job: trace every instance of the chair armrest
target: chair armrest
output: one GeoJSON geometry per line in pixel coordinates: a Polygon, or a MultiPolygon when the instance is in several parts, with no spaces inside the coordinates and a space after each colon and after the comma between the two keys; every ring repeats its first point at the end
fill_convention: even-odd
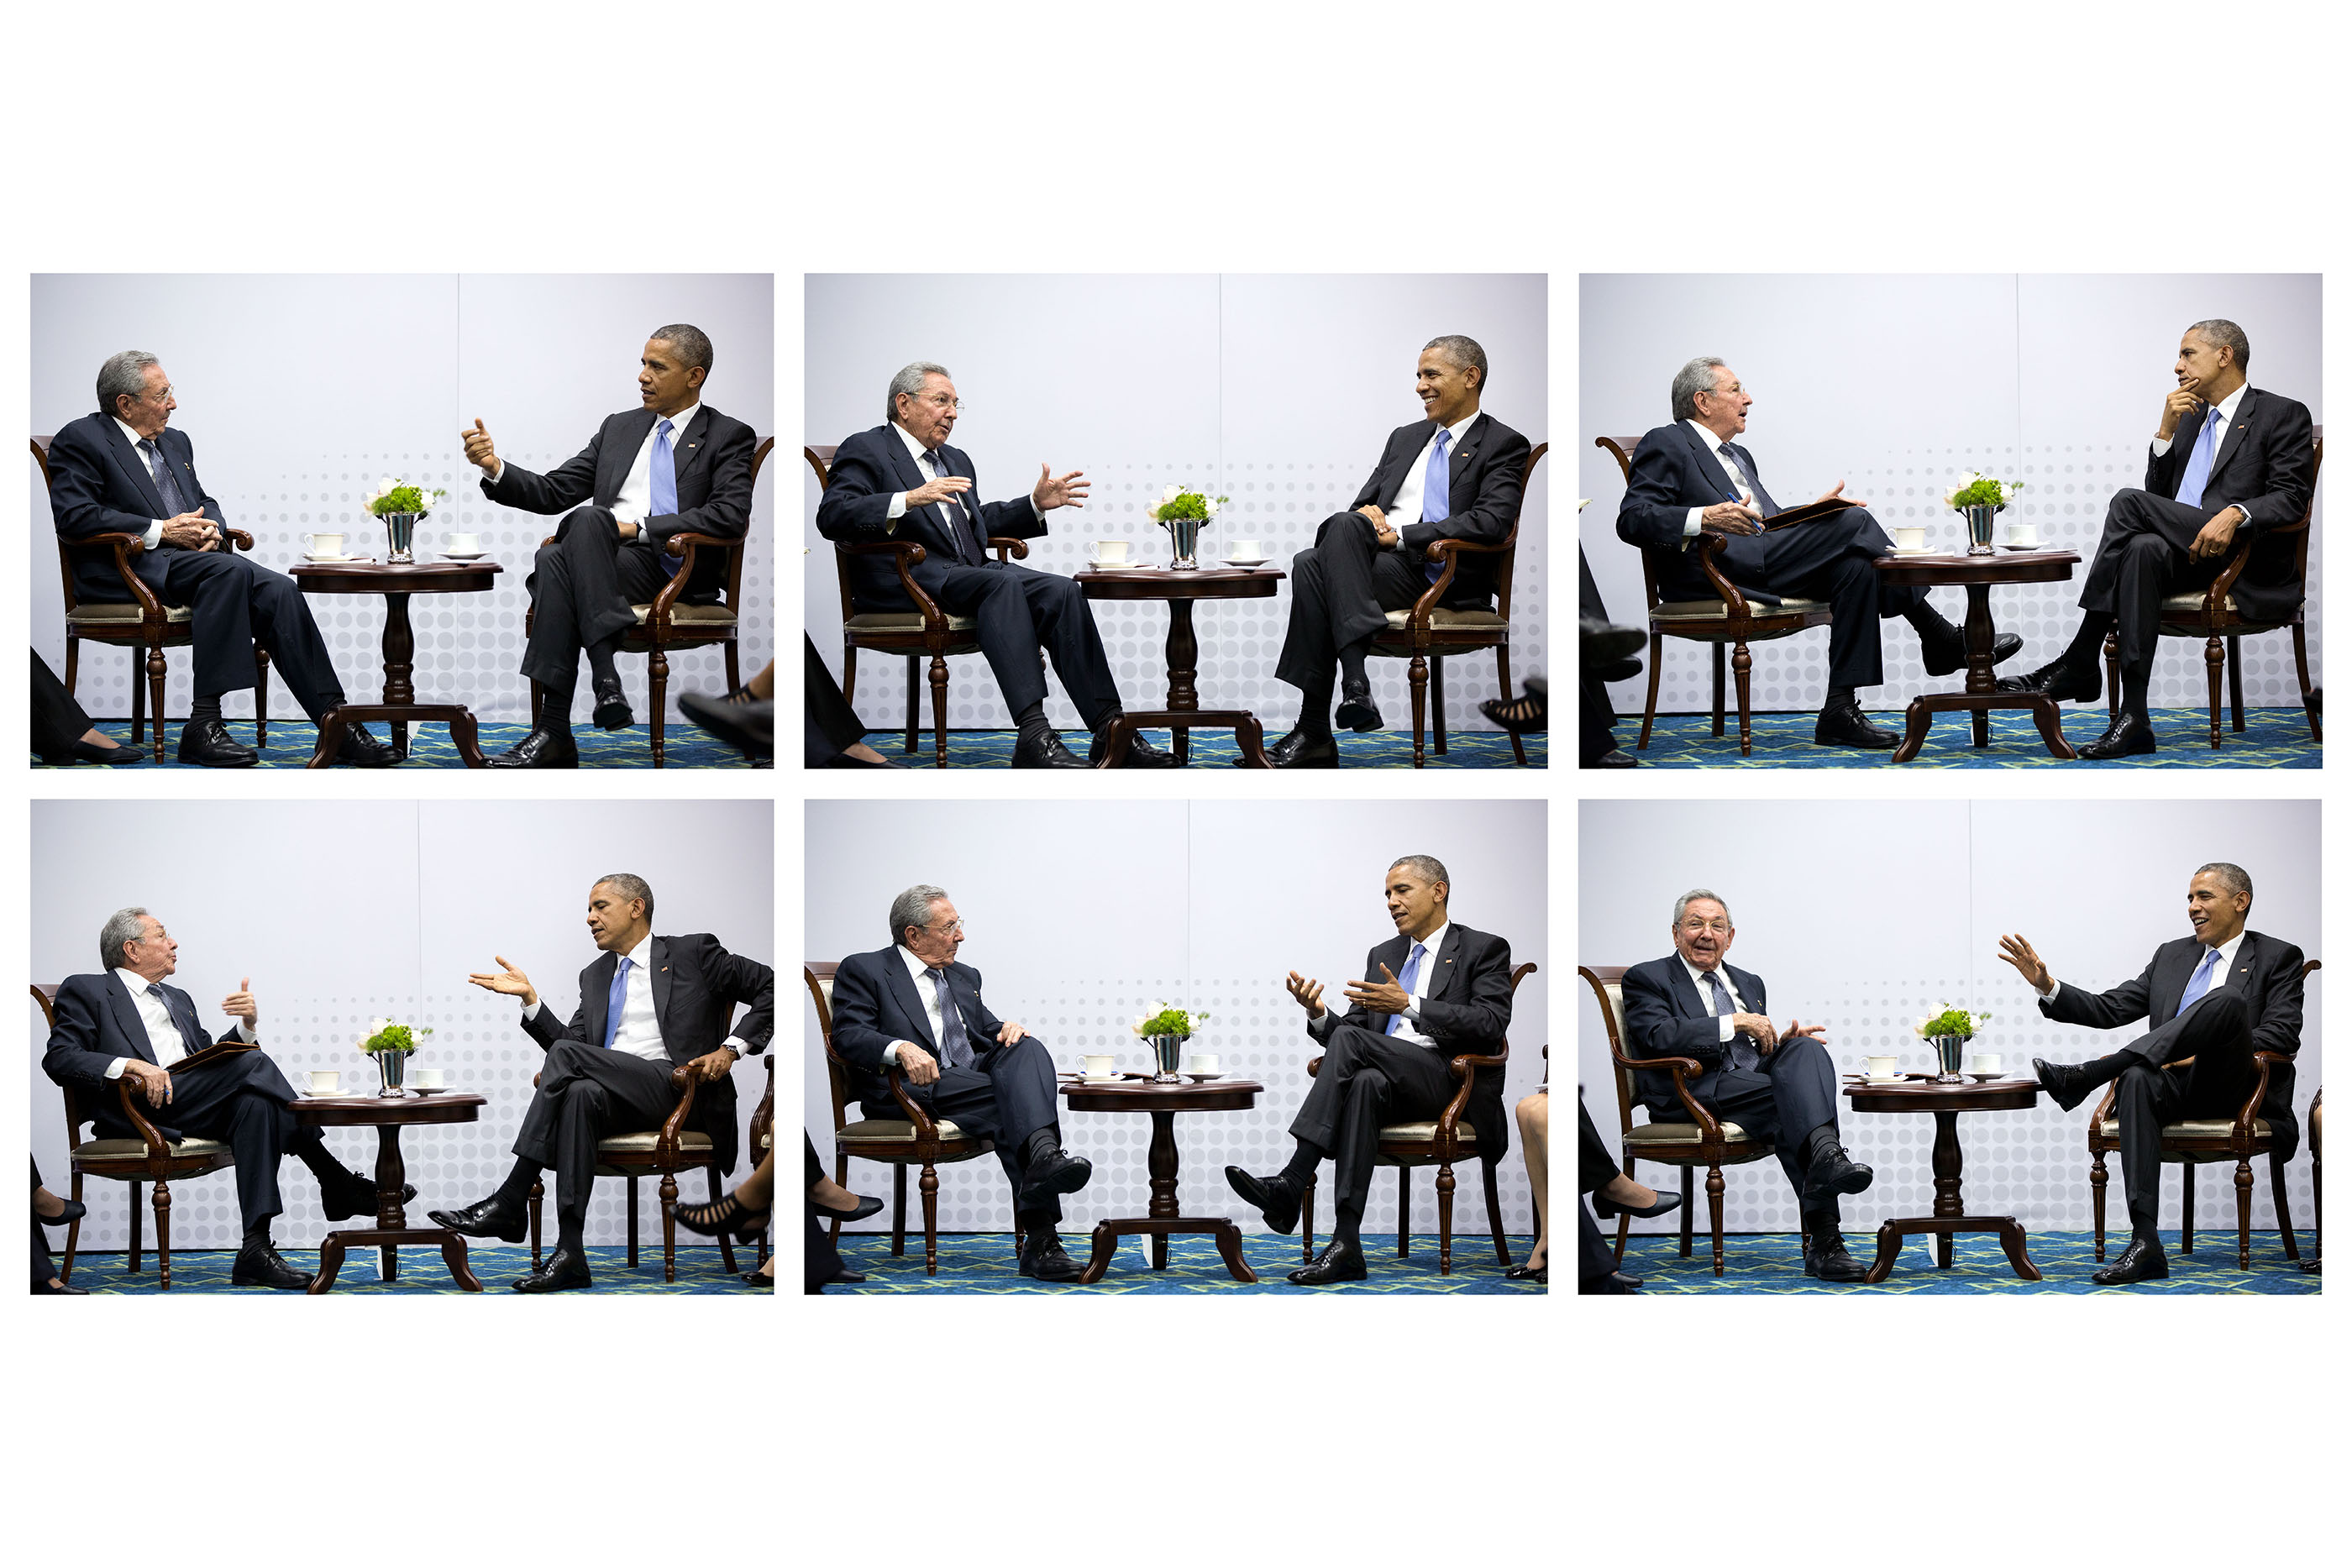
{"type": "Polygon", "coordinates": [[[123,1114],[147,1145],[148,1158],[158,1159],[167,1155],[167,1143],[150,1121],[140,1111],[131,1091],[132,1083],[127,1075],[115,1081],[118,1100],[123,1114]]]}
{"type": "Polygon", "coordinates": [[[1723,1135],[1720,1123],[1709,1110],[1690,1093],[1687,1078],[1703,1075],[1705,1067],[1697,1059],[1683,1057],[1633,1059],[1612,1052],[1613,1059],[1621,1067],[1638,1071],[1665,1071],[1672,1073],[1675,1091],[1693,1122],[1699,1125],[1705,1137],[1719,1140],[1723,1135]]]}
{"type": "Polygon", "coordinates": [[[2258,1050],[2253,1053],[2255,1078],[2247,1099],[2237,1113],[2232,1127],[2233,1135],[2251,1136],[2252,1133],[2252,1124],[2257,1117],[2267,1092],[2267,1085],[2273,1066],[2278,1064],[2291,1065],[2294,1059],[2280,1053],[2258,1050]]]}
{"type": "Polygon", "coordinates": [[[1450,1143],[1455,1138],[1458,1121],[1475,1087],[1476,1071],[1482,1068],[1506,1066],[1507,1060],[1507,1053],[1494,1056],[1467,1054],[1453,1057],[1448,1067],[1460,1084],[1438,1118],[1439,1142],[1450,1143]]]}
{"type": "Polygon", "coordinates": [[[255,549],[254,535],[246,530],[226,527],[223,531],[224,537],[237,549],[249,553],[255,549]]]}
{"type": "Polygon", "coordinates": [[[744,541],[689,531],[675,534],[663,543],[665,549],[669,546],[683,546],[681,562],[655,600],[648,612],[648,622],[667,622],[673,604],[693,574],[697,547],[720,549],[742,549],[744,541]]]}
{"type": "Polygon", "coordinates": [[[1701,554],[1698,561],[1703,574],[1727,606],[1727,613],[1738,617],[1749,616],[1754,612],[1739,590],[1722,575],[1714,559],[1727,546],[1727,539],[1720,534],[1703,533],[1699,536],[1701,554]]]}
{"type": "Polygon", "coordinates": [[[929,558],[924,546],[908,541],[893,540],[864,544],[835,544],[836,551],[852,556],[891,556],[902,587],[925,619],[927,632],[944,635],[947,615],[912,577],[910,568],[929,558]]]}
{"type": "Polygon", "coordinates": [[[884,1077],[892,1096],[913,1126],[917,1137],[924,1141],[936,1141],[939,1135],[936,1122],[904,1091],[904,1073],[896,1066],[886,1067],[884,1077]]]}
{"type": "Polygon", "coordinates": [[[678,1143],[682,1128],[690,1114],[700,1079],[688,1064],[681,1064],[673,1068],[670,1076],[671,1088],[681,1092],[679,1100],[659,1131],[656,1146],[657,1156],[665,1163],[675,1164],[678,1155],[678,1143]]]}
{"type": "Polygon", "coordinates": [[[998,553],[1000,560],[1013,559],[1025,559],[1030,551],[1024,540],[1007,537],[990,537],[986,546],[998,553]]]}
{"type": "Polygon", "coordinates": [[[1472,553],[1504,553],[1512,544],[1483,545],[1461,539],[1441,538],[1426,547],[1423,553],[1425,560],[1443,563],[1439,577],[1430,583],[1412,606],[1409,615],[1409,625],[1426,630],[1432,614],[1456,574],[1459,555],[1472,553]]]}
{"type": "Polygon", "coordinates": [[[2220,612],[2231,588],[2249,562],[2253,546],[2260,534],[2242,530],[2234,539],[2230,559],[2222,572],[2209,584],[2205,597],[2205,609],[2208,613],[2220,612]]]}
{"type": "Polygon", "coordinates": [[[71,550],[108,549],[125,585],[142,609],[144,620],[163,620],[167,614],[165,608],[132,569],[131,559],[133,553],[144,553],[143,537],[118,531],[97,534],[76,539],[60,539],[61,548],[71,550]]]}

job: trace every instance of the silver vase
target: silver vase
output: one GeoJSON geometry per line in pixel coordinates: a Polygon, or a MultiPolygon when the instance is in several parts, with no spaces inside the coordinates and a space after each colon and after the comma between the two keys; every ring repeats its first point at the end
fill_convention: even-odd
{"type": "Polygon", "coordinates": [[[405,1062],[413,1051],[386,1050],[372,1052],[378,1069],[381,1085],[378,1098],[404,1098],[409,1096],[404,1085],[405,1062]]]}
{"type": "Polygon", "coordinates": [[[1181,570],[1197,570],[1197,548],[1199,535],[1205,520],[1202,518],[1175,518],[1164,520],[1163,525],[1171,534],[1174,554],[1171,569],[1181,570]]]}
{"type": "Polygon", "coordinates": [[[1179,1070],[1190,1036],[1182,1033],[1150,1036],[1154,1053],[1156,1071],[1154,1082],[1171,1082],[1181,1080],[1179,1070]]]}
{"type": "Polygon", "coordinates": [[[396,512],[380,515],[387,529],[389,544],[388,559],[392,563],[402,564],[413,563],[413,540],[415,526],[425,514],[396,512]]]}
{"type": "Polygon", "coordinates": [[[1933,1081],[1938,1083],[1958,1083],[1969,1082],[1963,1071],[1968,1049],[1973,1037],[1969,1035],[1946,1035],[1934,1037],[1932,1042],[1936,1052],[1937,1071],[1933,1081]]]}
{"type": "Polygon", "coordinates": [[[1965,517],[1969,539],[1968,555],[1993,555],[1992,535],[1995,517],[2005,507],[1996,505],[1973,505],[1958,507],[1965,517]]]}

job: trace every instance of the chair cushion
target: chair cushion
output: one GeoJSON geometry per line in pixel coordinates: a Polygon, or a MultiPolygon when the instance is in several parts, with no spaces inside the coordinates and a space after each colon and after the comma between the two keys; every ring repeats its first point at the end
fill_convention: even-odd
{"type": "MultiPolygon", "coordinates": [[[[1381,1126],[1378,1137],[1391,1140],[1429,1142],[1435,1138],[1438,1124],[1433,1120],[1381,1126]]],[[[1459,1143],[1467,1145],[1475,1143],[1475,1131],[1465,1117],[1456,1123],[1456,1138],[1459,1143]]]]}
{"type": "MultiPolygon", "coordinates": [[[[2235,1124],[2233,1118],[2193,1120],[2166,1124],[2160,1131],[2165,1138],[2186,1137],[2227,1139],[2235,1124]]],[[[2101,1123],[2102,1137],[2112,1139],[2119,1137],[2119,1122],[2111,1118],[2101,1123]]],[[[2266,1119],[2258,1117],[2252,1122],[2252,1128],[2258,1136],[2268,1137],[2271,1124],[2266,1119]]]]}
{"type": "MultiPolygon", "coordinates": [[[[142,614],[142,607],[135,602],[122,603],[81,604],[67,614],[68,622],[84,626],[128,623],[134,626],[140,623],[142,614]]],[[[185,607],[167,607],[167,622],[185,624],[191,618],[191,610],[185,607]]]]}
{"type": "MultiPolygon", "coordinates": [[[[143,1161],[147,1156],[147,1146],[143,1140],[136,1138],[88,1140],[72,1149],[74,1163],[86,1166],[99,1161],[143,1161]]],[[[188,1138],[166,1145],[167,1152],[173,1157],[206,1157],[229,1154],[229,1145],[224,1142],[197,1138],[188,1138]]]]}
{"type": "MultiPolygon", "coordinates": [[[[653,1155],[657,1145],[658,1134],[647,1131],[598,1140],[598,1155],[653,1155]]],[[[711,1148],[711,1140],[706,1133],[683,1132],[678,1140],[681,1151],[696,1150],[708,1151],[711,1148]]]]}
{"type": "MultiPolygon", "coordinates": [[[[852,1123],[835,1133],[836,1142],[847,1144],[911,1143],[915,1140],[914,1124],[909,1121],[875,1119],[852,1123]]],[[[952,1121],[939,1121],[934,1124],[942,1139],[966,1137],[952,1121]]]]}
{"type": "MultiPolygon", "coordinates": [[[[732,625],[737,622],[736,612],[723,605],[675,603],[669,614],[672,624],[732,625]]],[[[632,605],[632,610],[636,623],[643,626],[649,619],[651,603],[632,605]]]]}
{"type": "MultiPolygon", "coordinates": [[[[1446,609],[1442,607],[1432,611],[1431,624],[1434,628],[1507,630],[1510,622],[1507,618],[1491,611],[1446,609]]],[[[1387,625],[1391,632],[1407,630],[1410,621],[1409,610],[1390,610],[1386,613],[1387,625]]]]}
{"type": "MultiPolygon", "coordinates": [[[[845,630],[853,632],[920,632],[926,623],[919,612],[864,612],[848,617],[843,623],[845,630]]],[[[970,631],[977,628],[974,617],[951,615],[947,618],[950,631],[970,631]]]]}
{"type": "MultiPolygon", "coordinates": [[[[1626,1146],[1688,1144],[1695,1145],[1701,1141],[1701,1129],[1696,1123],[1668,1122],[1661,1123],[1654,1122],[1637,1125],[1621,1139],[1626,1146]]],[[[1754,1141],[1736,1123],[1719,1122],[1727,1143],[1754,1141]]]]}
{"type": "MultiPolygon", "coordinates": [[[[1724,620],[1727,618],[1727,605],[1719,599],[1663,602],[1650,612],[1651,619],[1660,621],[1724,620]]],[[[1831,607],[1827,602],[1801,598],[1784,598],[1778,607],[1750,602],[1750,612],[1757,615],[1773,615],[1829,611],[1831,607]]]]}

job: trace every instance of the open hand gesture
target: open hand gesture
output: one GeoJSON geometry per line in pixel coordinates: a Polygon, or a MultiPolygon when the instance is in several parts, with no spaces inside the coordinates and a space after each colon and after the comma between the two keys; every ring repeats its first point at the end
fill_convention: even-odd
{"type": "Polygon", "coordinates": [[[499,465],[492,440],[487,432],[478,416],[470,430],[460,430],[467,458],[488,474],[495,474],[499,465]]]}
{"type": "Polygon", "coordinates": [[[501,956],[495,956],[502,973],[474,973],[467,976],[471,984],[499,994],[520,997],[527,1006],[536,1005],[539,996],[525,974],[501,956]]]}
{"type": "Polygon", "coordinates": [[[1858,498],[1843,497],[1843,482],[1842,479],[1820,496],[1817,503],[1843,498],[1857,506],[1864,505],[1858,498]]]}
{"type": "Polygon", "coordinates": [[[1310,1019],[1321,1017],[1325,1010],[1320,999],[1324,988],[1320,982],[1306,978],[1295,971],[1290,971],[1286,981],[1286,989],[1309,1014],[1310,1019]]]}
{"type": "Polygon", "coordinates": [[[1383,963],[1381,971],[1387,978],[1385,984],[1367,981],[1349,982],[1346,993],[1349,1001],[1369,1010],[1390,1014],[1402,1014],[1411,1003],[1411,996],[1397,980],[1392,971],[1383,963]]]}
{"type": "Polygon", "coordinates": [[[250,989],[250,977],[243,977],[238,989],[226,998],[222,1004],[223,1011],[229,1016],[240,1019],[248,1028],[257,1021],[257,1006],[250,989]]]}
{"type": "Polygon", "coordinates": [[[2053,983],[2050,971],[2030,943],[2020,935],[2007,935],[2000,939],[2000,957],[2015,968],[2038,993],[2047,991],[2053,983]]]}
{"type": "Polygon", "coordinates": [[[1041,464],[1041,477],[1032,493],[1033,500],[1040,512],[1067,507],[1081,508],[1090,488],[1081,471],[1073,471],[1056,479],[1051,474],[1050,464],[1041,464]]]}

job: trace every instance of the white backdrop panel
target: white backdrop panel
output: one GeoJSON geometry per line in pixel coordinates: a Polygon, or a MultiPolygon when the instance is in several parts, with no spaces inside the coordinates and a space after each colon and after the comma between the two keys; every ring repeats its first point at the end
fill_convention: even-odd
{"type": "MultiPolygon", "coordinates": [[[[445,1067],[450,1085],[486,1095],[479,1122],[408,1131],[402,1145],[419,1197],[410,1212],[475,1201],[501,1177],[543,1052],[519,1025],[520,1004],[465,983],[500,953],[531,976],[546,1005],[568,1019],[577,1001],[576,973],[596,955],[583,926],[587,891],[598,876],[633,871],[653,884],[659,934],[710,931],[738,954],[773,962],[772,807],[765,801],[668,801],[660,808],[682,835],[730,846],[727,856],[656,858],[609,847],[614,812],[650,812],[650,804],[536,801],[174,804],[174,811],[202,812],[222,841],[263,847],[243,861],[164,854],[124,830],[126,805],[40,800],[33,809],[33,977],[47,982],[96,968],[98,931],[108,915],[127,904],[146,904],[182,944],[182,966],[173,983],[188,991],[215,1037],[227,1026],[217,1001],[249,976],[260,1007],[263,1046],[289,1075],[329,1068],[365,1083],[373,1071],[355,1044],[374,1015],[433,1026],[417,1061],[445,1067]],[[529,876],[509,870],[529,855],[529,876]]],[[[175,1188],[174,1246],[234,1246],[239,1233],[233,1185],[224,1174],[175,1188]]],[[[38,1066],[47,1035],[32,1011],[31,1145],[53,1190],[64,1191],[68,1173],[60,1094],[38,1066]]],[[[280,1173],[287,1210],[275,1233],[281,1245],[312,1247],[326,1227],[310,1174],[290,1159],[280,1173]]],[[[127,1241],[121,1185],[96,1182],[81,1244],[118,1249],[127,1241]]],[[[625,1187],[606,1179],[592,1204],[587,1241],[602,1246],[625,1240],[625,1187]]],[[[375,1139],[362,1130],[331,1129],[327,1141],[346,1165],[373,1171],[375,1139]]],[[[740,1122],[747,1124],[769,1081],[755,1061],[736,1067],[740,1122]]],[[[683,1189],[699,1202],[702,1183],[689,1176],[683,1189]]]]}
{"type": "MultiPolygon", "coordinates": [[[[1180,1117],[1181,1201],[1188,1212],[1224,1213],[1255,1228],[1261,1222],[1234,1200],[1221,1176],[1223,1165],[1278,1166],[1288,1158],[1287,1126],[1306,1092],[1312,1046],[1282,978],[1293,967],[1324,980],[1332,996],[1360,973],[1366,950],[1393,934],[1379,892],[1392,854],[1431,852],[1448,865],[1461,921],[1510,940],[1515,962],[1540,964],[1516,996],[1507,1104],[1542,1082],[1548,971],[1544,884],[1526,868],[1544,864],[1545,808],[1540,801],[1440,802],[1404,832],[1391,808],[1343,802],[1171,803],[1154,808],[1016,801],[992,806],[987,837],[971,834],[970,808],[814,801],[807,806],[807,944],[812,956],[832,961],[886,944],[889,899],[918,881],[945,887],[971,932],[961,956],[982,971],[990,1008],[1035,1032],[1066,1071],[1084,1051],[1113,1051],[1131,1071],[1145,1061],[1130,1023],[1157,1003],[1211,1014],[1192,1048],[1220,1055],[1226,1069],[1266,1085],[1252,1112],[1180,1117]],[[1235,845],[1273,842],[1284,847],[1279,878],[1244,869],[1235,845]],[[1115,856],[1035,852],[1037,843],[1115,845],[1115,856]]],[[[1097,1166],[1091,1185],[1065,1204],[1065,1232],[1139,1210],[1147,1192],[1148,1117],[1064,1113],[1065,1141],[1097,1166]]],[[[1003,1178],[992,1159],[941,1175],[940,1228],[985,1231],[1009,1224],[1003,1178]]],[[[806,1121],[822,1154],[830,1161],[829,1090],[813,1009],[804,1002],[806,1121]]],[[[1524,1166],[1515,1147],[1497,1174],[1507,1230],[1524,1235],[1533,1225],[1524,1166]]],[[[1456,1237],[1475,1235],[1486,1222],[1476,1171],[1457,1172],[1456,1237]]],[[[1394,1176],[1381,1176],[1367,1220],[1376,1230],[1394,1228],[1394,1176]]],[[[867,1192],[887,1186],[881,1167],[853,1160],[849,1186],[867,1192]]],[[[1433,1178],[1415,1182],[1419,1230],[1434,1227],[1433,1178]]]]}
{"type": "MultiPolygon", "coordinates": [[[[1839,1071],[1859,1071],[1864,1054],[1895,1052],[1906,1071],[1925,1068],[1928,1054],[1913,1031],[1917,1018],[1949,1006],[1993,1014],[1977,1044],[2023,1074],[2035,1055],[2067,1063],[2090,1059],[2144,1031],[2144,1023],[2107,1034],[2044,1021],[2030,988],[1997,955],[2000,934],[2023,933],[2061,979],[2100,991],[2138,976],[2159,944],[2186,934],[2185,890],[2197,865],[2218,859],[2244,866],[2257,889],[2249,925],[2321,958],[2316,801],[1912,801],[1899,809],[1903,854],[1852,855],[1840,845],[1897,827],[1885,802],[1759,802],[1738,807],[1739,852],[1690,834],[1688,804],[1586,801],[1580,810],[1580,962],[1629,965],[1669,955],[1673,900],[1697,885],[1727,899],[1738,931],[1729,961],[1764,978],[1775,1022],[1822,1023],[1839,1071]]],[[[2015,1214],[2029,1228],[2088,1229],[2087,1107],[2065,1113],[2045,1101],[2031,1112],[1971,1114],[1961,1123],[1971,1209],[2015,1214]]],[[[1924,1209],[1931,1118],[1841,1112],[1842,1134],[1857,1159],[1878,1169],[1874,1186],[1843,1205],[1849,1232],[1924,1209]]],[[[1796,1208],[1777,1166],[1766,1162],[1727,1174],[1727,1229],[1793,1232],[1796,1208]]],[[[1579,1074],[1596,1124],[1614,1149],[1618,1117],[1604,1029],[1589,988],[1578,988],[1579,1074]]],[[[2301,1118],[2319,1083],[2325,969],[2309,980],[2294,1101],[2301,1118]]],[[[2311,1223],[2310,1163],[2302,1153],[2289,1168],[2290,1213],[2300,1227],[2311,1223]]],[[[2206,1179],[2202,1225],[2225,1218],[2227,1186],[2206,1179]]],[[[2160,1224],[2179,1224],[2179,1176],[2167,1173],[2160,1224]]],[[[1644,1177],[1674,1182],[1665,1167],[1643,1166],[1644,1177]]],[[[2257,1223],[2268,1223],[2268,1197],[2258,1195],[2257,1223]]]]}
{"type": "MultiPolygon", "coordinates": [[[[327,277],[37,276],[32,279],[33,428],[47,434],[90,410],[99,363],[126,346],[158,353],[183,404],[173,419],[194,441],[199,471],[231,525],[255,533],[258,562],[282,571],[299,561],[301,532],[338,529],[381,555],[381,528],[360,510],[364,495],[389,476],[451,492],[419,537],[428,553],[446,529],[478,531],[507,570],[491,592],[413,600],[417,688],[467,702],[487,722],[527,721],[529,688],[518,672],[530,556],[555,522],[488,503],[456,434],[478,415],[510,459],[542,472],[580,452],[605,415],[636,406],[636,361],[650,329],[680,319],[701,327],[715,343],[710,402],[764,435],[774,431],[773,289],[769,276],[545,277],[449,275],[327,277]]],[[[381,689],[381,601],[333,595],[311,602],[347,693],[371,701],[381,689]]],[[[756,499],[744,574],[743,674],[773,657],[773,504],[756,499]]],[[[34,645],[62,674],[63,632],[54,529],[35,528],[31,565],[34,645]]],[[[99,716],[128,716],[132,654],[92,646],[77,684],[83,705],[99,716]]],[[[674,694],[724,683],[718,653],[690,652],[672,660],[674,694]]],[[[167,710],[186,712],[191,664],[184,653],[171,657],[167,710]]],[[[645,659],[620,664],[636,713],[645,715],[645,659]]],[[[271,682],[271,716],[302,717],[281,682],[271,682]]],[[[34,468],[30,517],[51,517],[34,468]]],[[[250,697],[233,696],[231,715],[250,714],[250,697]]],[[[583,682],[575,715],[584,717],[592,699],[583,682]]]]}
{"type": "MultiPolygon", "coordinates": [[[[1085,470],[1093,490],[1084,509],[1051,514],[1052,533],[1032,545],[1029,566],[1066,574],[1078,570],[1093,538],[1128,538],[1149,559],[1166,559],[1166,537],[1139,516],[1169,482],[1204,484],[1234,503],[1205,542],[1253,537],[1281,559],[1311,543],[1317,525],[1354,498],[1390,430],[1421,417],[1412,375],[1422,345],[1441,332],[1465,332],[1486,348],[1497,390],[1482,406],[1536,443],[1546,439],[1546,280],[1539,275],[1451,277],[1128,276],[1100,277],[811,276],[806,286],[806,439],[827,445],[881,423],[889,376],[915,359],[947,364],[969,409],[950,440],[974,457],[983,499],[1013,498],[1034,486],[1040,463],[1085,470]]],[[[1296,711],[1297,692],[1272,678],[1289,604],[1286,587],[1272,599],[1202,606],[1202,706],[1250,707],[1278,730],[1296,711]]],[[[1157,706],[1164,690],[1164,605],[1100,602],[1094,611],[1112,667],[1129,706],[1157,706]]],[[[1524,510],[1514,595],[1514,672],[1544,669],[1544,471],[1540,467],[1524,510]]],[[[819,489],[812,474],[803,480],[811,566],[804,592],[809,628],[837,675],[839,600],[831,549],[814,528],[819,489]]],[[[956,660],[950,725],[994,727],[1010,722],[982,664],[956,660]]],[[[861,716],[879,728],[903,721],[900,672],[866,654],[861,716]]],[[[1457,692],[1486,694],[1490,664],[1475,660],[1454,677],[1457,692]]],[[[1076,727],[1076,714],[1054,682],[1047,712],[1059,726],[1076,727]]],[[[1454,703],[1448,722],[1490,728],[1471,702],[1454,703]]]]}
{"type": "MultiPolygon", "coordinates": [[[[1784,507],[1809,500],[1840,478],[1888,526],[1926,526],[1931,546],[1957,539],[1959,521],[1940,500],[1951,479],[1974,467],[2029,486],[2004,520],[2034,521],[2044,539],[2091,556],[2111,493],[2137,483],[2183,328],[2208,316],[2230,317],[2249,331],[2254,384],[2304,401],[2319,421],[2319,279],[2313,275],[2038,277],[2004,275],[1876,277],[1591,275],[1580,280],[1579,493],[1592,497],[1579,535],[1613,618],[1638,622],[1643,603],[1639,557],[1613,531],[1624,485],[1612,457],[1591,444],[1599,434],[1638,434],[1669,419],[1672,375],[1696,354],[1725,358],[1757,401],[1743,444],[1756,453],[1764,481],[1784,507]]],[[[1819,705],[1828,632],[1821,630],[1755,647],[1755,705],[1763,709],[1804,709],[1819,705]]],[[[2044,663],[2073,632],[2081,570],[2072,582],[2001,588],[1994,610],[2000,628],[2023,637],[2026,664],[2044,663]]],[[[1887,708],[1950,682],[1927,676],[1909,628],[1889,622],[1883,631],[1887,678],[1864,702],[1887,708]]],[[[2247,647],[2246,698],[2258,706],[2299,703],[2288,642],[2256,638],[2247,647]]],[[[1705,711],[1711,700],[1705,653],[1669,643],[1659,696],[1660,711],[1705,711]]],[[[2200,659],[2168,643],[2150,690],[2159,706],[2201,706],[2206,690],[2200,659]]],[[[2319,538],[2315,513],[2311,643],[2316,673],[2319,538]]],[[[1958,590],[1937,590],[1937,607],[1957,622],[1966,611],[1958,590]]],[[[1640,682],[1618,687],[1619,706],[1640,706],[1640,682]]]]}

